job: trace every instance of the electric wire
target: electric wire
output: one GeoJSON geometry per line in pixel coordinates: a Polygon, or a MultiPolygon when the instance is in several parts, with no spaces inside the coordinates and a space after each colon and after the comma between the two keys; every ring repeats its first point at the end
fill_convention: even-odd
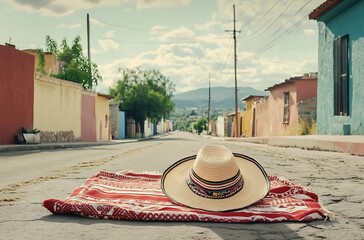
{"type": "MultiPolygon", "coordinates": [[[[258,21],[257,23],[260,24],[258,23],[262,22],[265,18],[273,9],[281,0],[277,0],[269,9],[258,21]]],[[[240,29],[238,37],[239,38],[243,29],[243,28],[247,28],[249,26],[253,23],[254,23],[254,21],[250,21],[249,23],[242,27],[240,29]]],[[[264,25],[267,23],[262,24],[264,25]]]]}
{"type": "Polygon", "coordinates": [[[264,27],[259,30],[254,34],[247,39],[244,40],[244,42],[246,41],[250,41],[256,39],[264,34],[269,31],[272,27],[283,15],[287,10],[295,1],[296,0],[291,0],[291,1],[279,15],[271,22],[270,23],[270,24],[266,26],[268,27],[264,27]],[[262,30],[264,31],[261,31],[262,30]]]}

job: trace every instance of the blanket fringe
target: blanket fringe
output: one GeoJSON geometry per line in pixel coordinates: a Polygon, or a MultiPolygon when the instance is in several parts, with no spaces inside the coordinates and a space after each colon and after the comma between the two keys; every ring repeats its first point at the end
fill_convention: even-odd
{"type": "Polygon", "coordinates": [[[149,174],[156,175],[160,175],[161,173],[157,171],[141,171],[139,172],[127,170],[122,170],[115,173],[120,174],[124,174],[130,172],[130,173],[141,174],[149,174]]]}
{"type": "Polygon", "coordinates": [[[324,213],[325,217],[324,221],[330,220],[331,221],[335,220],[335,214],[331,211],[330,211],[324,207],[322,206],[321,206],[324,213]]]}

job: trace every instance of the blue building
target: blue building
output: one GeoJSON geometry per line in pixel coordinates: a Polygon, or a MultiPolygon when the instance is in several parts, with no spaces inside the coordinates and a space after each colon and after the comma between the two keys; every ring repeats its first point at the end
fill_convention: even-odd
{"type": "Polygon", "coordinates": [[[360,135],[364,134],[364,1],[360,0],[327,0],[317,8],[310,13],[309,18],[317,20],[319,33],[318,66],[317,119],[317,134],[340,135],[360,135]]]}

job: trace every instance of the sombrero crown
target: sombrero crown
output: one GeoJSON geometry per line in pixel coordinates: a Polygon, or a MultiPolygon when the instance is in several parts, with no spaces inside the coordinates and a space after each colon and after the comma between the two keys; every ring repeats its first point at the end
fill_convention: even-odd
{"type": "Polygon", "coordinates": [[[191,207],[211,211],[226,211],[239,209],[251,205],[265,196],[269,190],[269,183],[267,175],[262,167],[253,159],[247,156],[241,154],[233,153],[227,148],[223,146],[204,146],[196,155],[184,158],[172,165],[163,173],[161,185],[163,192],[175,202],[191,207]]]}

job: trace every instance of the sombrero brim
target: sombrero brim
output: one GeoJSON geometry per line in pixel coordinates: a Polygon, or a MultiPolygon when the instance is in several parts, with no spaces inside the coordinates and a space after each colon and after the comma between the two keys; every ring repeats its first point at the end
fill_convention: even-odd
{"type": "Polygon", "coordinates": [[[237,153],[233,153],[237,164],[242,174],[244,181],[243,187],[239,192],[232,196],[224,199],[211,199],[199,196],[191,191],[186,182],[186,173],[191,169],[195,159],[196,159],[196,155],[184,158],[178,161],[167,169],[165,171],[162,176],[161,183],[162,191],[171,199],[175,202],[193,208],[211,211],[228,211],[237,210],[251,205],[265,197],[268,192],[270,187],[268,177],[262,166],[255,160],[242,154],[237,153]]]}

